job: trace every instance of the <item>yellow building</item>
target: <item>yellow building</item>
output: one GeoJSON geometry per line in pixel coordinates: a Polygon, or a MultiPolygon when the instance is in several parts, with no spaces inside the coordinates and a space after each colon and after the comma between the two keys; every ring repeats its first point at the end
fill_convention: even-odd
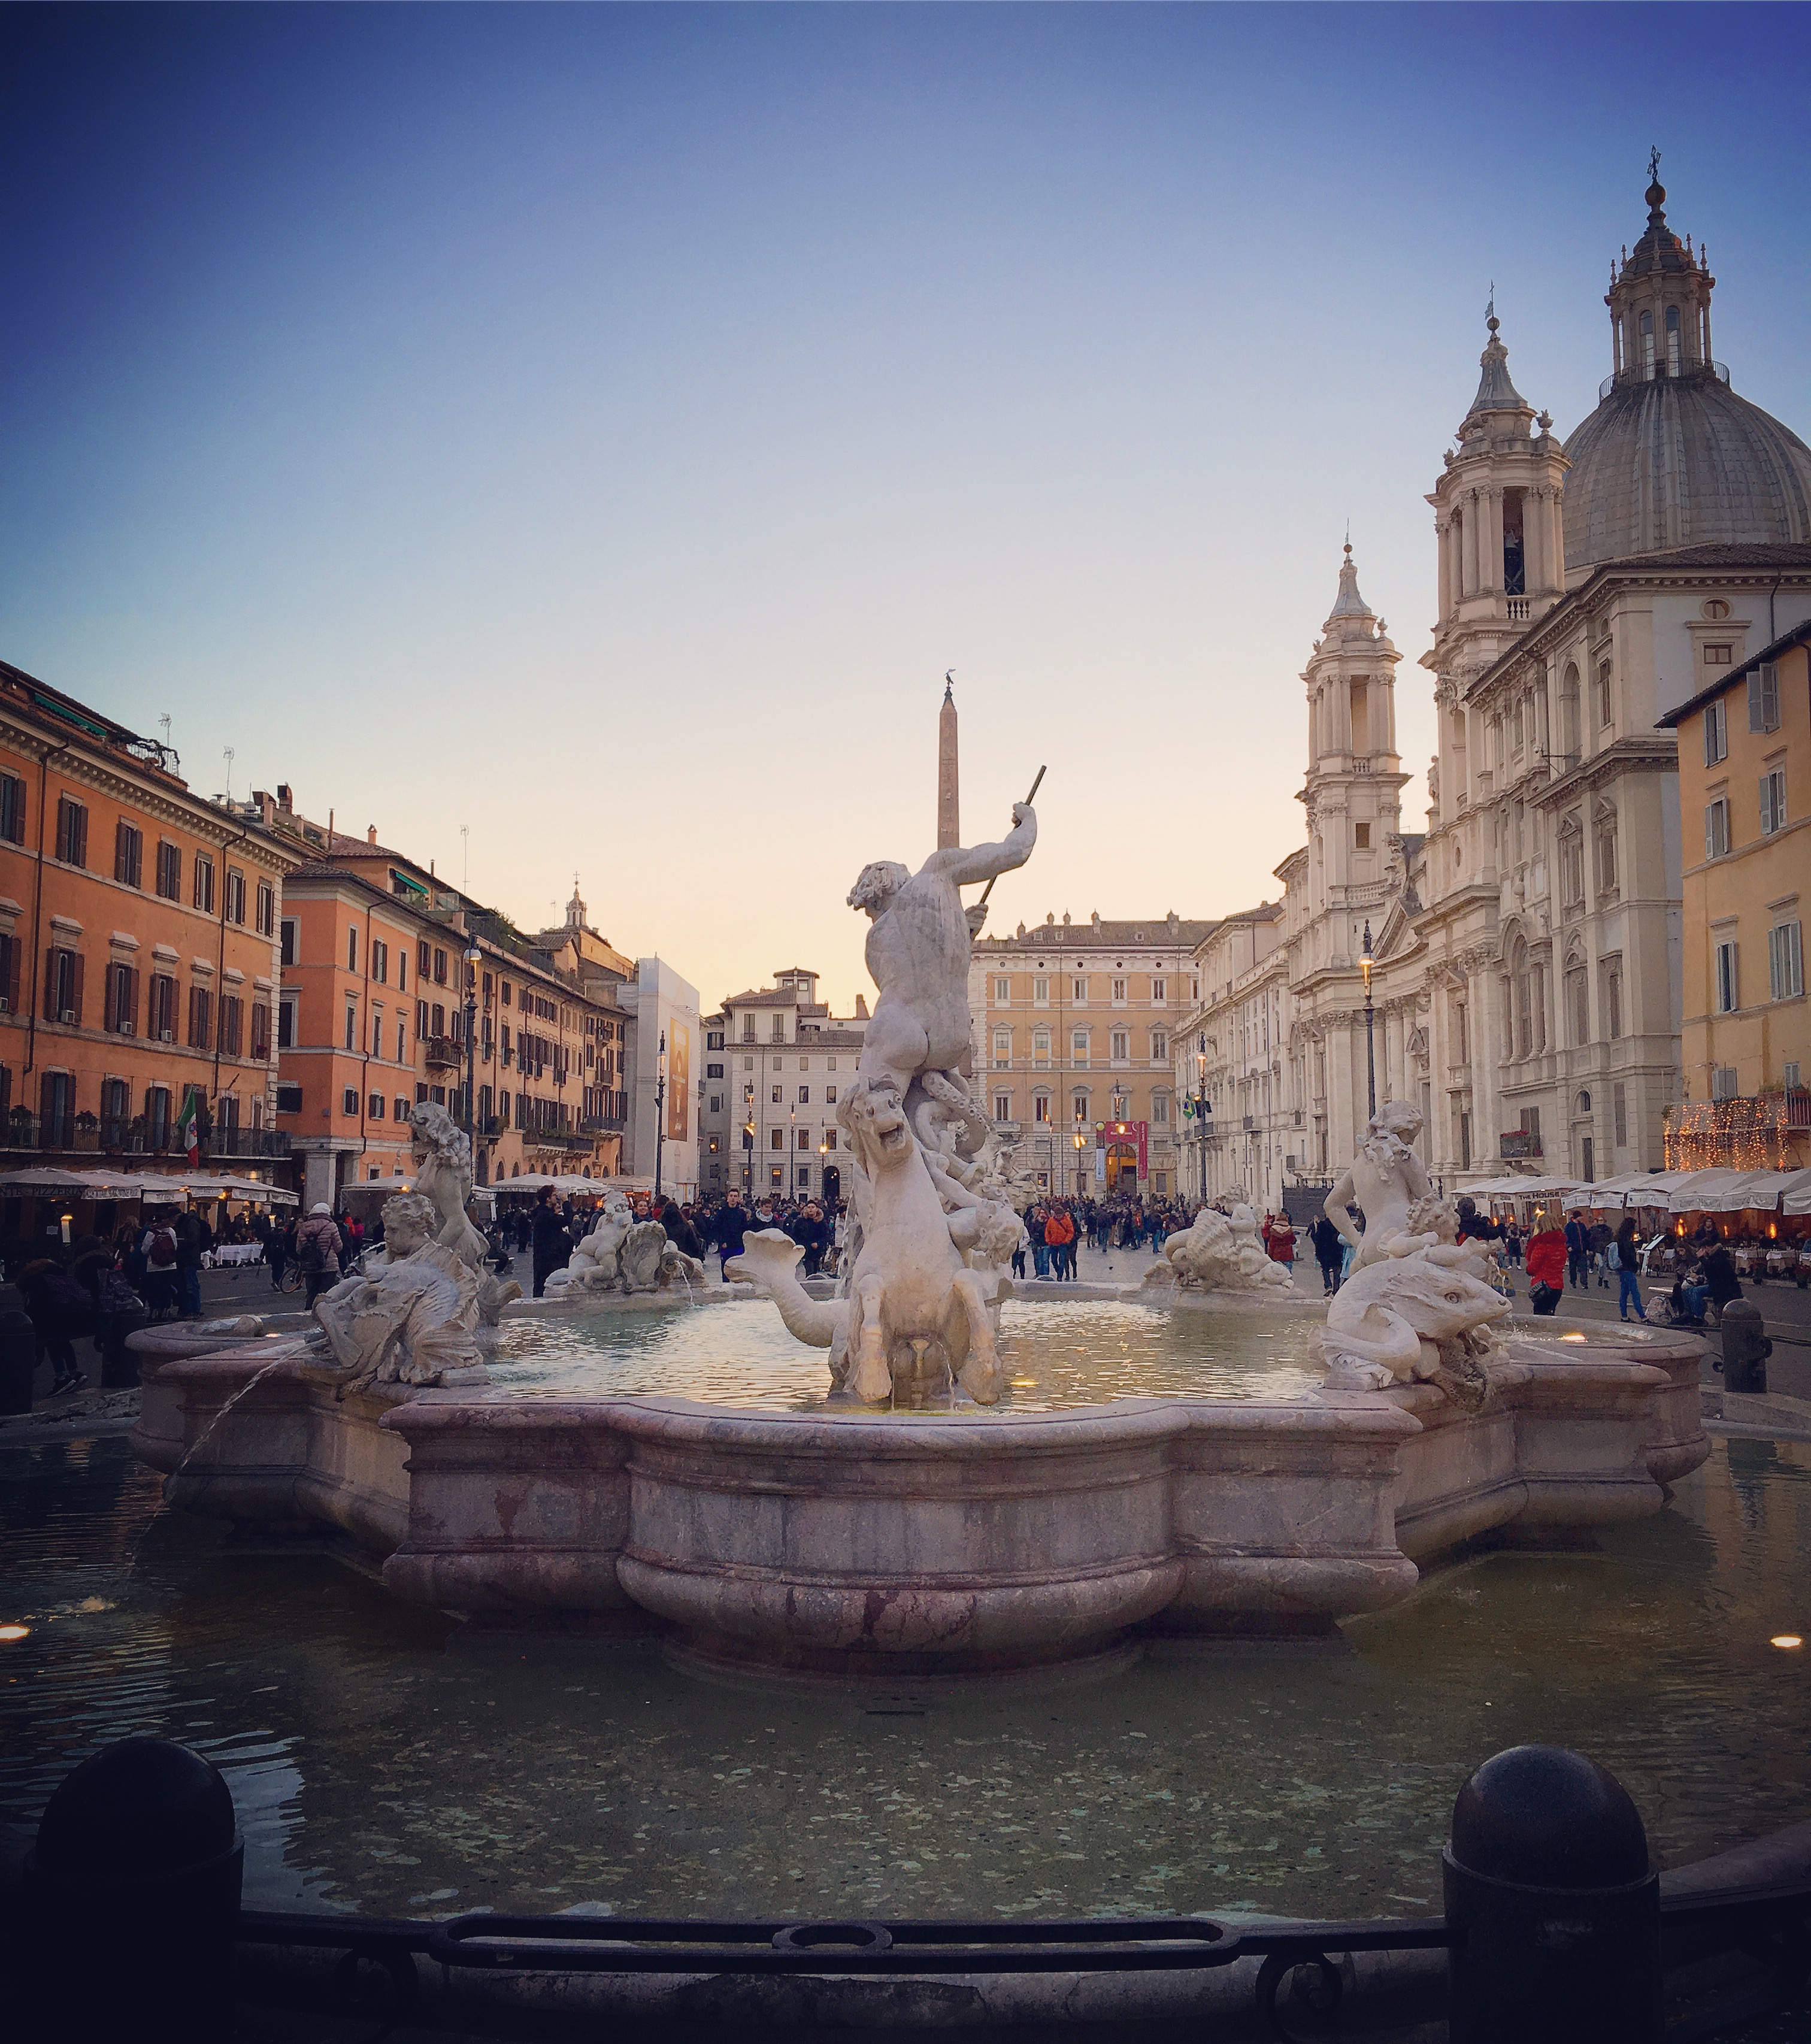
{"type": "Polygon", "coordinates": [[[1667,1165],[1794,1168],[1811,1163],[1811,1097],[1803,1078],[1811,1053],[1805,989],[1802,924],[1805,897],[1811,893],[1811,621],[1784,635],[1659,720],[1677,732],[1683,851],[1683,1102],[1668,1116],[1667,1165]]]}
{"type": "Polygon", "coordinates": [[[970,1005],[975,1033],[973,1090],[983,1101],[1002,1139],[1015,1146],[1017,1166],[1053,1191],[1074,1195],[1172,1195],[1178,1190],[1178,1101],[1171,1067],[1171,1043],[1178,1018],[1195,1006],[1201,995],[1194,953],[1213,926],[1170,914],[1159,918],[1071,922],[1069,916],[1005,937],[979,937],[971,956],[970,1005]]]}

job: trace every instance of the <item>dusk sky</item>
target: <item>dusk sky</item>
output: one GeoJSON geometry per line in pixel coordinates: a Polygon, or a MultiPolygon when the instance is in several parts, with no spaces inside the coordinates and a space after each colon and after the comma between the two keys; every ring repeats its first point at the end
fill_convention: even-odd
{"type": "Polygon", "coordinates": [[[152,736],[166,713],[186,776],[204,793],[273,786],[459,879],[468,825],[471,889],[532,928],[556,917],[578,870],[595,924],[632,955],[657,951],[713,1004],[784,966],[816,966],[839,1012],[867,986],[848,886],[869,859],[920,860],[933,843],[936,713],[950,667],[962,716],[964,838],[994,837],[1044,763],[1034,862],[995,889],[993,930],[1057,916],[1217,915],[1255,902],[1302,832],[1302,667],[1332,601],[1348,519],[1364,592],[1399,645],[1399,736],[1411,769],[1431,752],[1432,482],[1474,389],[1491,284],[1518,388],[1570,432],[1611,367],[1604,294],[1612,255],[1640,233],[1648,147],[1660,146],[1671,223],[1709,244],[1716,349],[1740,391],[1811,438],[1811,136],[1802,114],[1811,21],[1802,7],[9,8],[1,22],[6,133],[0,443],[0,655],[152,736]]]}

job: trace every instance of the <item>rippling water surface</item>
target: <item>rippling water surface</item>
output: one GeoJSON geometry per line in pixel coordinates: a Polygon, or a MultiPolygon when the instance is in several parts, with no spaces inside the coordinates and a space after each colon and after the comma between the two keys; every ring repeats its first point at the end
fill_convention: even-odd
{"type": "MultiPolygon", "coordinates": [[[[1309,1356],[1309,1339],[1318,1314],[1190,1308],[1172,1312],[1129,1302],[1010,1300],[1002,1308],[1002,1344],[1009,1382],[997,1412],[1048,1411],[1129,1397],[1202,1396],[1269,1400],[1294,1398],[1321,1381],[1309,1356]]],[[[825,1351],[807,1347],[788,1334],[771,1302],[765,1301],[506,1320],[492,1373],[498,1383],[523,1391],[661,1393],[741,1407],[814,1411],[823,1405],[829,1384],[825,1351]]]]}
{"type": "Polygon", "coordinates": [[[1213,1647],[1082,1687],[909,1700],[709,1687],[677,1674],[648,1646],[521,1639],[472,1642],[322,1558],[234,1547],[202,1523],[156,1512],[159,1482],[117,1439],[0,1450],[0,1618],[29,1623],[28,1639],[0,1648],[0,1819],[32,1823],[62,1773],[102,1743],[137,1731],[183,1739],[226,1770],[248,1837],[248,1895],[264,1904],[432,1914],[484,1904],[545,1911],[583,1904],[622,1912],[1043,1915],[1233,1908],[1340,1915],[1439,1908],[1439,1861],[1453,1796],[1471,1765],[1522,1739],[1574,1744],[1609,1765],[1633,1792],[1664,1865],[1811,1816],[1811,1685],[1805,1654],[1772,1649],[1770,1635],[1811,1632],[1811,1447],[1723,1442],[1664,1513],[1575,1552],[1490,1554],[1436,1576],[1394,1612],[1349,1626],[1344,1647],[1213,1647]]]}

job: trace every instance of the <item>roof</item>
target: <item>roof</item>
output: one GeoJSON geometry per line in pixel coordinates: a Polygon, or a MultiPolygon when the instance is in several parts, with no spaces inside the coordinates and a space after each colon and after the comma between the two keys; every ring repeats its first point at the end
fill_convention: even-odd
{"type": "Polygon", "coordinates": [[[1481,376],[1478,390],[1466,417],[1485,413],[1501,410],[1527,411],[1529,408],[1513,383],[1507,367],[1507,349],[1497,337],[1500,323],[1494,313],[1494,302],[1486,320],[1490,338],[1480,357],[1481,376]]]}
{"type": "Polygon", "coordinates": [[[1630,382],[1613,389],[1564,443],[1569,467],[1563,496],[1565,558],[1569,569],[1682,548],[1721,545],[1745,548],[1811,540],[1811,448],[1782,423],[1732,390],[1712,369],[1630,382]]]}
{"type": "Polygon", "coordinates": [[[1193,947],[1217,928],[1217,920],[1171,920],[1167,916],[1143,920],[1107,920],[1069,924],[1051,922],[1029,928],[1023,925],[1011,936],[978,938],[975,948],[977,952],[1026,952],[1054,948],[1099,950],[1114,948],[1193,947]]]}
{"type": "Polygon", "coordinates": [[[775,989],[748,991],[725,997],[722,1005],[725,1011],[732,1008],[796,1008],[802,1016],[829,1015],[828,1004],[802,1001],[795,993],[775,989]]]}
{"type": "Polygon", "coordinates": [[[1740,667],[1733,669],[1681,705],[1662,716],[1657,721],[1658,728],[1674,728],[1685,717],[1724,694],[1763,665],[1777,659],[1780,655],[1801,645],[1811,644],[1811,619],[1808,619],[1763,649],[1740,667]]]}
{"type": "Polygon", "coordinates": [[[132,754],[135,766],[167,774],[178,786],[186,788],[173,770],[177,757],[171,748],[144,737],[10,663],[0,661],[0,678],[42,715],[77,730],[100,743],[132,754]]]}
{"type": "Polygon", "coordinates": [[[822,976],[814,970],[798,966],[776,970],[773,975],[776,981],[786,978],[806,978],[814,980],[822,976]]]}

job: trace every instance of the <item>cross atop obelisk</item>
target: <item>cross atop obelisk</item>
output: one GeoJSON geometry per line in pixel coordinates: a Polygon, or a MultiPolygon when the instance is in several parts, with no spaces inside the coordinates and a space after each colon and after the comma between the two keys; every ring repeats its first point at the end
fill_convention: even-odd
{"type": "Polygon", "coordinates": [[[940,717],[938,767],[937,849],[952,847],[960,845],[959,805],[958,718],[953,700],[953,670],[946,675],[946,690],[940,717]]]}

